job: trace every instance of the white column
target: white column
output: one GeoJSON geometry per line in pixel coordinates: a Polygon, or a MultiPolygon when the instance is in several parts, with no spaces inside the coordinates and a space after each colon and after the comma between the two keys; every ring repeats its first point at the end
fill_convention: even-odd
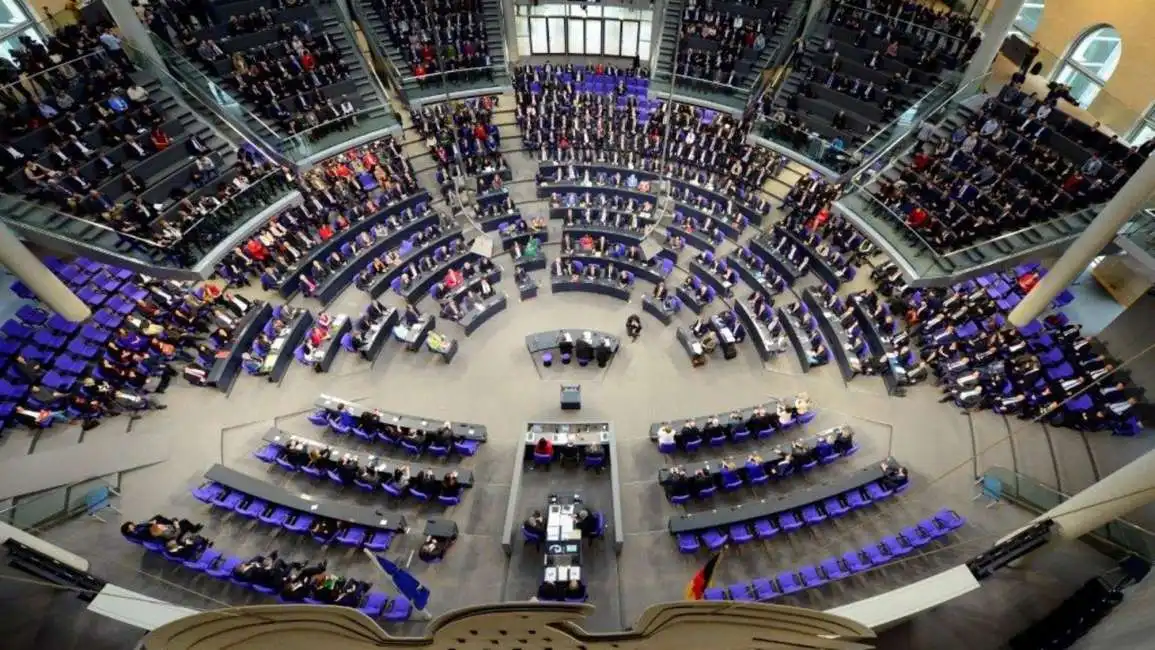
{"type": "Polygon", "coordinates": [[[157,62],[163,62],[162,58],[154,46],[147,29],[136,13],[134,8],[129,0],[104,0],[104,5],[115,22],[121,38],[132,48],[157,62]]]}
{"type": "MultiPolygon", "coordinates": [[[[516,14],[516,3],[512,0],[498,0],[502,5],[504,21],[503,28],[504,32],[504,36],[507,41],[509,54],[512,60],[508,62],[511,67],[522,57],[529,56],[530,52],[519,52],[518,47],[516,24],[517,17],[516,14]]],[[[527,20],[523,16],[521,20],[527,20]]]]}
{"type": "Polygon", "coordinates": [[[1155,451],[1150,451],[1110,474],[1051,510],[1037,517],[1032,524],[1050,519],[1055,522],[1058,535],[1065,540],[1074,540],[1111,522],[1155,500],[1155,451]]]}
{"type": "Polygon", "coordinates": [[[983,34],[983,41],[976,51],[964,74],[964,80],[969,81],[982,75],[990,69],[998,54],[1000,49],[1025,1],[1026,0],[1001,0],[989,22],[982,28],[983,34]]]}
{"type": "Polygon", "coordinates": [[[0,224],[0,263],[4,266],[53,310],[71,322],[78,323],[88,318],[92,313],[85,303],[78,298],[74,293],[33,254],[24,245],[6,225],[0,224]]]}
{"type": "Polygon", "coordinates": [[[1155,192],[1155,156],[1147,160],[1132,177],[1110,200],[1087,228],[1068,248],[1037,284],[1012,311],[1008,319],[1014,325],[1020,327],[1029,322],[1047,309],[1052,300],[1076,278],[1116,235],[1119,230],[1155,192]]]}

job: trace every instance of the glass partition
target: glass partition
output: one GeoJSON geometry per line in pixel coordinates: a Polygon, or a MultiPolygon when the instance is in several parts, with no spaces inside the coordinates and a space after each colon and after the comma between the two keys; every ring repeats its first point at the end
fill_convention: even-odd
{"type": "MultiPolygon", "coordinates": [[[[0,193],[0,218],[17,230],[30,230],[47,236],[64,238],[83,248],[102,250],[111,255],[137,260],[143,264],[185,268],[195,264],[239,226],[255,216],[294,188],[281,170],[253,180],[243,189],[234,193],[224,204],[201,216],[191,225],[169,237],[143,233],[136,235],[124,233],[106,224],[56,210],[45,204],[35,203],[22,197],[0,193]]],[[[157,221],[162,222],[173,217],[174,206],[170,205],[157,221]]]]}
{"type": "MultiPolygon", "coordinates": [[[[1000,484],[1001,496],[1009,501],[1038,514],[1049,511],[1067,500],[1069,496],[1051,488],[1030,477],[1003,467],[991,467],[984,474],[984,478],[993,478],[1000,484]]],[[[1155,533],[1124,520],[1119,519],[1094,531],[1084,540],[1106,554],[1120,558],[1128,553],[1132,553],[1149,562],[1155,561],[1155,533]]]]}
{"type": "Polygon", "coordinates": [[[788,149],[792,150],[841,174],[850,172],[857,167],[860,161],[854,158],[854,154],[846,149],[845,143],[840,140],[830,141],[802,126],[795,126],[772,116],[757,121],[754,126],[755,134],[788,149]]]}
{"type": "Polygon", "coordinates": [[[280,140],[280,136],[266,122],[243,106],[235,97],[216,80],[206,75],[200,67],[157,36],[149,32],[152,43],[163,60],[158,62],[138,50],[128,48],[129,53],[137,64],[161,78],[168,78],[178,85],[207,109],[220,114],[232,124],[234,130],[241,129],[247,139],[263,142],[269,148],[280,140]]]}
{"type": "Polygon", "coordinates": [[[295,160],[303,160],[349,141],[357,136],[389,128],[397,124],[392,115],[378,108],[370,108],[357,111],[349,115],[322,123],[288,137],[281,142],[282,153],[295,160]]]}
{"type": "Polygon", "coordinates": [[[5,507],[0,508],[0,521],[25,531],[32,531],[44,525],[85,512],[88,507],[87,501],[90,496],[105,490],[116,491],[119,486],[119,475],[111,475],[106,477],[97,478],[36,493],[24,495],[11,499],[5,507]]]}

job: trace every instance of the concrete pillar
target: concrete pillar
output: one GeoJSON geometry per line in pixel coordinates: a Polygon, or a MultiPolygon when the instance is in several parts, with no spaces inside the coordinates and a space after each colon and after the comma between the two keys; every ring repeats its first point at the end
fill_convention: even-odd
{"type": "MultiPolygon", "coordinates": [[[[504,22],[503,26],[505,38],[507,43],[510,61],[508,62],[511,66],[515,63],[522,57],[530,56],[530,52],[520,52],[518,49],[518,44],[516,24],[516,3],[512,0],[497,0],[502,3],[503,17],[504,22]]],[[[526,17],[520,18],[524,21],[526,17]]]]}
{"type": "Polygon", "coordinates": [[[827,0],[811,0],[802,30],[799,35],[804,36],[810,32],[811,27],[819,18],[826,9],[829,3],[827,0]]]}
{"type": "Polygon", "coordinates": [[[160,55],[154,45],[147,29],[138,16],[130,0],[103,0],[105,6],[116,25],[121,38],[128,46],[155,61],[160,63],[164,60],[160,55]]]}
{"type": "Polygon", "coordinates": [[[983,27],[983,41],[976,51],[964,74],[964,80],[968,81],[976,78],[984,74],[990,69],[998,54],[1000,49],[1025,1],[1026,0],[1001,0],[988,24],[983,27]]]}
{"type": "Polygon", "coordinates": [[[0,224],[0,263],[4,266],[53,310],[69,321],[77,323],[87,319],[91,314],[89,308],[55,275],[33,254],[24,245],[6,225],[0,224]]]}
{"type": "Polygon", "coordinates": [[[1058,535],[1065,540],[1075,540],[1155,500],[1155,451],[1149,451],[1075,495],[1056,507],[1036,518],[1033,523],[1050,519],[1055,522],[1058,535]]]}
{"type": "Polygon", "coordinates": [[[1020,327],[1035,318],[1046,309],[1052,300],[1076,278],[1116,235],[1118,231],[1144,204],[1155,191],[1155,157],[1147,159],[1133,176],[1111,199],[1088,227],[1066,250],[1048,272],[1014,309],[1008,319],[1012,325],[1020,327]]]}

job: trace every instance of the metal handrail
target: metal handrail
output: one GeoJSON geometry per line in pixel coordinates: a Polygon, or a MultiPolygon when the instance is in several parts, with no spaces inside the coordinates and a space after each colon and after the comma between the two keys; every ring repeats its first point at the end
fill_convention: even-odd
{"type": "MultiPolygon", "coordinates": [[[[200,70],[196,63],[183,54],[177,51],[161,39],[155,37],[151,39],[158,53],[165,57],[170,57],[184,61],[205,84],[221,87],[219,83],[200,70]]],[[[152,72],[166,76],[174,83],[178,84],[190,94],[197,97],[200,101],[211,109],[211,104],[204,101],[170,71],[165,61],[157,61],[147,54],[137,50],[131,50],[137,52],[138,56],[154,63],[156,67],[152,72]]],[[[244,113],[246,117],[252,119],[272,137],[277,138],[276,132],[257,115],[248,110],[238,101],[234,100],[237,108],[244,113]]],[[[250,139],[242,134],[234,125],[233,130],[246,141],[250,139]]],[[[255,133],[256,139],[261,140],[260,135],[255,133]]],[[[232,99],[232,94],[226,91],[227,95],[232,99]]],[[[150,36],[156,36],[150,32],[150,36]]],[[[228,123],[227,119],[223,120],[228,123]]]]}
{"type": "Polygon", "coordinates": [[[505,3],[502,1],[498,1],[497,4],[499,11],[500,21],[500,28],[502,36],[501,40],[504,63],[504,69],[508,78],[512,79],[511,60],[508,41],[513,35],[505,35],[506,27],[506,17],[504,7],[505,3]]]}
{"type": "Polygon", "coordinates": [[[337,123],[347,120],[351,117],[355,117],[360,115],[370,113],[382,109],[381,105],[374,107],[359,109],[351,114],[325,121],[309,128],[289,135],[280,140],[282,144],[292,142],[304,137],[312,132],[337,123]]]}
{"type": "Polygon", "coordinates": [[[786,38],[781,39],[782,44],[764,70],[778,70],[778,78],[762,84],[760,89],[752,93],[747,108],[760,108],[761,100],[772,86],[775,91],[775,100],[787,76],[783,72],[789,68],[796,56],[794,48],[794,42],[801,37],[805,27],[805,17],[808,15],[810,4],[819,0],[807,0],[802,3],[800,12],[791,19],[785,30],[786,38]],[[785,49],[785,56],[781,54],[785,49]]]}
{"type": "Polygon", "coordinates": [[[371,21],[358,0],[348,0],[348,6],[353,19],[357,22],[371,51],[375,54],[375,58],[381,63],[395,90],[404,103],[408,101],[401,92],[402,76],[400,71],[385,52],[381,48],[376,37],[368,27],[371,21]]]}
{"type": "MultiPolygon", "coordinates": [[[[385,86],[374,68],[361,50],[355,35],[350,26],[354,21],[352,16],[348,11],[348,6],[344,3],[336,2],[338,17],[338,25],[354,50],[355,55],[364,66],[380,102],[385,107],[388,103],[388,96],[385,92],[385,86]]],[[[369,38],[365,36],[367,43],[369,38]]]]}
{"type": "Polygon", "coordinates": [[[992,243],[1002,241],[1035,229],[1058,222],[1068,217],[1083,214],[1089,214],[1095,212],[1095,207],[1089,207],[1074,212],[1058,216],[1048,220],[1032,224],[1008,233],[1003,234],[960,249],[956,249],[946,253],[937,253],[942,257],[947,258],[967,252],[992,243]]]}
{"type": "Polygon", "coordinates": [[[838,8],[842,11],[852,11],[866,13],[881,17],[889,22],[895,22],[904,23],[918,29],[928,32],[934,33],[960,43],[965,44],[966,40],[939,30],[929,27],[907,20],[898,17],[897,14],[893,16],[855,5],[847,4],[841,4],[838,8]]]}
{"type": "Polygon", "coordinates": [[[993,72],[988,72],[971,80],[961,86],[953,93],[926,113],[922,119],[912,125],[912,128],[876,153],[871,156],[869,160],[864,160],[856,176],[869,169],[876,162],[884,157],[915,132],[915,127],[919,127],[957,99],[970,88],[974,86],[981,88],[983,81],[991,76],[993,72]]]}
{"type": "MultiPolygon", "coordinates": [[[[32,202],[23,197],[1,192],[0,197],[37,210],[47,211],[65,218],[70,221],[76,221],[88,226],[102,230],[119,237],[126,238],[159,249],[163,249],[164,245],[152,240],[126,233],[104,224],[59,210],[46,204],[32,202]]],[[[22,226],[39,227],[35,224],[31,224],[6,216],[4,218],[12,221],[22,226]]],[[[58,231],[46,231],[61,236],[58,231]]]]}
{"type": "MultiPolygon", "coordinates": [[[[210,211],[210,212],[196,221],[185,230],[182,233],[180,238],[170,244],[166,244],[160,247],[167,249],[178,245],[190,234],[219,211],[224,210],[232,202],[281,173],[280,171],[275,171],[264,175],[250,182],[248,186],[232,197],[226,202],[210,211]]],[[[162,214],[157,221],[163,221],[165,217],[162,214]]]]}
{"type": "Polygon", "coordinates": [[[852,187],[857,188],[860,197],[879,206],[891,215],[898,224],[899,224],[917,239],[930,254],[937,259],[941,260],[945,257],[940,253],[918,233],[918,231],[907,224],[905,219],[884,203],[877,197],[863,187],[857,184],[852,187]]]}
{"type": "Polygon", "coordinates": [[[10,89],[18,87],[25,88],[24,84],[29,83],[38,83],[36,78],[47,75],[67,66],[72,66],[81,61],[91,57],[107,58],[107,52],[101,48],[66,61],[56,64],[51,67],[29,74],[21,70],[17,70],[20,77],[18,81],[0,86],[0,93],[5,93],[10,89]]]}
{"type": "MultiPolygon", "coordinates": [[[[855,150],[856,153],[860,153],[865,152],[867,146],[877,139],[881,138],[892,126],[896,126],[901,121],[902,121],[906,111],[898,115],[881,127],[855,150]]],[[[914,103],[907,110],[917,110],[920,104],[933,94],[942,88],[949,86],[957,80],[943,79],[914,103]]],[[[928,113],[928,115],[939,108],[937,106],[928,113]]]]}

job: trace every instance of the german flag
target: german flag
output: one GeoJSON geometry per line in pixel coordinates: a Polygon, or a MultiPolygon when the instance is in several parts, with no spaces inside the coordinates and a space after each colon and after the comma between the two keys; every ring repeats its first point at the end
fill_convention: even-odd
{"type": "Polygon", "coordinates": [[[706,589],[710,586],[713,574],[723,553],[719,551],[711,557],[707,563],[696,573],[686,587],[685,596],[685,600],[703,600],[706,589]]]}

